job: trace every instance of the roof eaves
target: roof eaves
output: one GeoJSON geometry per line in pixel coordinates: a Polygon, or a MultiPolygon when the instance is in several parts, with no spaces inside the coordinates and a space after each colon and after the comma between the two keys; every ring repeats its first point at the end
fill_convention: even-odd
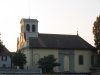
{"type": "Polygon", "coordinates": [[[64,50],[62,49],[67,50],[96,50],[96,48],[60,48],[48,47],[28,47],[31,49],[57,49],[64,50]]]}

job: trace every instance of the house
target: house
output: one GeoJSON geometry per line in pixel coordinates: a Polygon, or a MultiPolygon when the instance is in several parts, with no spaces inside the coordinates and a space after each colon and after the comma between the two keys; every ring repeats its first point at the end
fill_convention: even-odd
{"type": "Polygon", "coordinates": [[[1,69],[6,69],[11,68],[11,53],[0,41],[0,69],[3,68],[1,69]]]}
{"type": "Polygon", "coordinates": [[[95,63],[93,59],[96,51],[96,49],[86,41],[78,35],[72,35],[54,34],[50,34],[38,33],[38,20],[36,19],[28,19],[22,18],[20,22],[21,26],[21,29],[20,38],[17,39],[17,50],[19,50],[25,54],[27,59],[26,58],[27,62],[27,65],[26,63],[25,68],[31,69],[34,68],[38,67],[38,63],[37,62],[39,59],[44,57],[45,56],[51,55],[51,54],[55,56],[56,59],[57,57],[57,62],[58,62],[62,65],[58,67],[56,67],[55,66],[54,71],[59,72],[90,72],[90,68],[93,66],[91,65],[95,63]]]}

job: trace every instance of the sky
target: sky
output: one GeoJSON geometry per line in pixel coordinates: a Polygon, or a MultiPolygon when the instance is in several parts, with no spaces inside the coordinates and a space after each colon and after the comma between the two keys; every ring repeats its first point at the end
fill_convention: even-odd
{"type": "Polygon", "coordinates": [[[94,37],[92,31],[93,24],[96,19],[96,17],[100,15],[100,0],[0,0],[0,27],[1,39],[8,50],[12,52],[17,50],[17,37],[21,36],[20,35],[20,22],[21,18],[29,18],[29,15],[31,19],[38,19],[39,23],[38,24],[38,32],[41,33],[45,33],[60,34],[73,35],[77,35],[77,30],[79,35],[79,36],[86,40],[88,42],[92,45],[94,46],[94,37]]]}

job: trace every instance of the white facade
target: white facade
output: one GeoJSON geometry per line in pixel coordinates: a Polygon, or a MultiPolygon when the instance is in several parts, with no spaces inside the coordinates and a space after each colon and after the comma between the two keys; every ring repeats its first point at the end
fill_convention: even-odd
{"type": "MultiPolygon", "coordinates": [[[[26,63],[25,68],[29,68],[33,67],[34,69],[34,65],[36,68],[38,65],[38,61],[39,59],[45,57],[43,56],[53,55],[55,55],[53,56],[57,59],[57,63],[59,59],[58,54],[58,50],[56,49],[29,49],[31,50],[27,49],[22,51],[26,56],[27,60],[26,58],[27,62],[27,65],[26,63]]],[[[58,67],[56,67],[55,70],[58,71],[58,67]]]]}
{"type": "MultiPolygon", "coordinates": [[[[95,55],[93,54],[94,53],[89,50],[73,50],[74,56],[74,58],[72,56],[72,58],[70,56],[70,55],[63,54],[65,55],[61,56],[61,58],[59,58],[59,49],[28,49],[21,51],[26,55],[27,59],[27,65],[26,63],[25,68],[30,68],[36,66],[34,67],[38,66],[38,65],[37,61],[41,58],[45,57],[44,56],[52,55],[56,56],[54,57],[57,58],[57,62],[61,63],[61,66],[63,66],[62,70],[68,72],[66,71],[70,72],[71,71],[70,68],[72,67],[73,68],[73,72],[90,72],[90,68],[92,67],[91,60],[91,56],[95,55]],[[79,62],[79,56],[82,55],[83,57],[83,64],[80,65],[79,62]],[[69,60],[73,59],[75,60],[73,61],[75,62],[73,62],[69,60]],[[62,61],[59,61],[60,60],[62,61]],[[71,66],[72,65],[74,66],[71,66]]],[[[60,69],[59,70],[60,65],[58,68],[57,66],[54,70],[58,72],[60,69]]]]}
{"type": "Polygon", "coordinates": [[[75,72],[90,72],[90,68],[92,67],[91,60],[91,56],[93,56],[93,52],[92,52],[89,50],[77,50],[73,51],[75,52],[75,72]],[[79,62],[79,56],[82,55],[83,57],[83,64],[80,65],[79,62]]]}
{"type": "Polygon", "coordinates": [[[0,56],[0,68],[11,68],[11,57],[9,56],[0,56]]]}

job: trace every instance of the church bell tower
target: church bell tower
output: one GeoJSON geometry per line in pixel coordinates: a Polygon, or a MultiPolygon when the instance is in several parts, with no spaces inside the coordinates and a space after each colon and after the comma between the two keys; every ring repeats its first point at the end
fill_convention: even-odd
{"type": "Polygon", "coordinates": [[[33,19],[27,18],[29,19],[22,18],[20,22],[21,26],[21,30],[20,37],[21,38],[17,39],[17,47],[18,49],[21,48],[28,46],[29,46],[29,38],[32,37],[38,37],[38,20],[37,19],[33,19]]]}
{"type": "Polygon", "coordinates": [[[23,17],[20,22],[21,26],[21,33],[25,33],[23,34],[26,35],[26,39],[29,39],[29,37],[38,37],[38,20],[36,19],[29,19],[31,18],[27,19],[23,19],[23,17]]]}

